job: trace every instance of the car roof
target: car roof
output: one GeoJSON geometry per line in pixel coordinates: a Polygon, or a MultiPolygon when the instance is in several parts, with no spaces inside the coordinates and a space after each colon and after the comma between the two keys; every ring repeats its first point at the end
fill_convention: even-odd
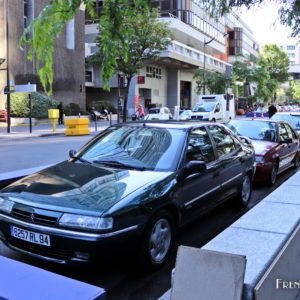
{"type": "Polygon", "coordinates": [[[281,122],[285,122],[280,120],[267,119],[258,118],[254,119],[234,119],[229,122],[234,121],[250,122],[252,121],[267,122],[276,123],[281,122]]]}
{"type": "Polygon", "coordinates": [[[300,112],[277,112],[276,115],[292,115],[299,116],[300,114],[300,112]]]}
{"type": "MultiPolygon", "coordinates": [[[[188,120],[190,121],[179,121],[173,120],[167,121],[169,120],[156,121],[151,120],[147,121],[137,121],[122,123],[117,124],[118,127],[119,126],[124,126],[143,127],[141,126],[150,127],[164,128],[183,129],[187,129],[200,126],[203,125],[216,125],[224,126],[224,125],[217,123],[204,122],[194,121],[188,120]]],[[[116,126],[117,125],[112,125],[112,126],[116,126]]]]}

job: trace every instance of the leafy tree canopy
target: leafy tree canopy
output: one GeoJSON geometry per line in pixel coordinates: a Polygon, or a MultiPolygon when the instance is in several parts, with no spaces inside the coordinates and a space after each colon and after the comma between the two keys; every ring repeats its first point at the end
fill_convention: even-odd
{"type": "Polygon", "coordinates": [[[282,83],[288,80],[289,76],[288,69],[289,71],[289,59],[287,54],[281,50],[278,46],[274,44],[269,44],[271,45],[264,45],[260,54],[259,61],[259,65],[260,65],[265,68],[269,72],[270,76],[272,79],[276,79],[279,83],[282,83]]]}

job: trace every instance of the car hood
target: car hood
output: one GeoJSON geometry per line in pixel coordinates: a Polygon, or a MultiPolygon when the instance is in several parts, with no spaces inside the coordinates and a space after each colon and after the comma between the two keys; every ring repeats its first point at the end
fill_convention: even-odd
{"type": "Polygon", "coordinates": [[[35,207],[54,210],[55,211],[84,214],[101,215],[127,196],[141,188],[154,182],[162,180],[172,174],[172,172],[138,171],[103,167],[82,164],[66,161],[59,164],[35,173],[20,180],[3,189],[0,195],[7,197],[16,202],[35,207]]]}
{"type": "Polygon", "coordinates": [[[269,151],[274,148],[279,144],[275,142],[274,142],[259,140],[252,140],[252,143],[254,147],[255,151],[255,155],[259,155],[263,156],[264,155],[269,151]]]}

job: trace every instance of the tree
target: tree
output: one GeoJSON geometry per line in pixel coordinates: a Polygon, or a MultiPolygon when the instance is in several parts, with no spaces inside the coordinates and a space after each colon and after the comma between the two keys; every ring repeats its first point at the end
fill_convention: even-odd
{"type": "Polygon", "coordinates": [[[171,41],[172,35],[165,22],[159,21],[159,9],[151,9],[145,0],[134,0],[131,6],[123,0],[119,2],[120,23],[123,30],[119,34],[114,37],[108,37],[112,27],[114,18],[115,2],[105,1],[104,9],[98,26],[99,34],[96,41],[99,50],[87,60],[89,65],[97,65],[101,67],[101,78],[104,84],[104,88],[110,90],[109,81],[116,72],[122,72],[127,79],[126,92],[124,100],[124,109],[123,120],[125,123],[127,116],[127,106],[129,87],[131,80],[139,71],[144,65],[144,60],[149,60],[151,61],[159,59],[161,52],[166,50],[171,41]]]}
{"type": "MultiPolygon", "coordinates": [[[[227,82],[225,73],[214,72],[212,71],[206,71],[206,83],[205,83],[209,90],[211,94],[224,94],[225,92],[227,82]]],[[[204,70],[200,68],[194,76],[195,79],[198,80],[198,85],[196,91],[197,94],[200,94],[203,89],[203,76],[204,70]]]]}
{"type": "Polygon", "coordinates": [[[295,92],[294,96],[295,102],[296,100],[299,104],[300,102],[300,81],[298,80],[296,80],[294,86],[295,92]]]}
{"type": "MultiPolygon", "coordinates": [[[[275,80],[279,83],[282,83],[288,81],[289,75],[288,70],[289,72],[289,59],[286,53],[281,50],[278,46],[274,44],[264,45],[261,52],[259,56],[259,65],[263,67],[267,70],[270,75],[270,79],[275,80]]],[[[276,89],[274,92],[274,101],[276,101],[276,89]]],[[[273,81],[272,86],[276,85],[273,81]]]]}

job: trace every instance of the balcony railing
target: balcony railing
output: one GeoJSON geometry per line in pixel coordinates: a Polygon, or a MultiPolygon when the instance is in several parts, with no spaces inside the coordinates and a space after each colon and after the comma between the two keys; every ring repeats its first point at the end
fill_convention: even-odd
{"type": "MultiPolygon", "coordinates": [[[[195,60],[194,64],[198,66],[202,66],[204,62],[204,53],[179,42],[175,41],[173,41],[171,45],[169,45],[167,52],[173,52],[181,55],[189,59],[191,59],[195,60]]],[[[230,65],[230,64],[212,56],[208,54],[205,54],[206,62],[207,67],[211,66],[213,68],[220,71],[225,71],[226,69],[226,65],[230,65]]]]}

